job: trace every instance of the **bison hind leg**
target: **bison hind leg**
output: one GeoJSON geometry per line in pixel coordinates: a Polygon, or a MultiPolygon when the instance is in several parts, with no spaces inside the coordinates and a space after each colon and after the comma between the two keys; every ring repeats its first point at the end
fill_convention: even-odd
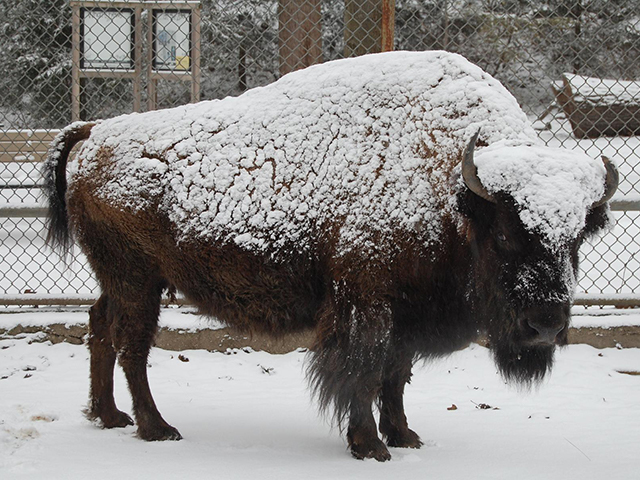
{"type": "Polygon", "coordinates": [[[154,234],[153,230],[141,231],[137,222],[142,220],[135,216],[116,214],[104,205],[96,206],[91,203],[96,199],[79,197],[69,201],[75,210],[73,214],[77,227],[78,240],[90,263],[103,292],[101,299],[93,309],[95,331],[101,330],[90,343],[92,361],[96,363],[97,369],[92,371],[92,402],[97,399],[106,399],[107,410],[116,421],[111,419],[94,405],[90,405],[90,415],[95,415],[107,423],[129,423],[109,402],[113,400],[112,372],[115,357],[124,371],[133,403],[133,414],[138,427],[138,437],[147,440],[177,440],[182,438],[178,431],[163,419],[156,406],[149,387],[147,372],[147,360],[157,329],[162,291],[170,287],[170,283],[163,273],[158,259],[148,253],[153,250],[149,244],[141,245],[140,241],[153,241],[144,236],[154,234]],[[104,386],[100,381],[111,382],[104,386]]]}
{"type": "Polygon", "coordinates": [[[149,386],[147,371],[147,361],[151,346],[156,333],[159,313],[160,297],[164,287],[164,283],[160,281],[137,293],[142,293],[137,301],[129,298],[113,303],[113,307],[116,312],[116,320],[114,326],[114,343],[117,352],[119,365],[123,368],[132,398],[134,414],[138,428],[137,436],[146,441],[178,440],[183,439],[179,431],[165,421],[157,408],[149,386]]]}
{"type": "Polygon", "coordinates": [[[135,424],[130,416],[118,409],[115,402],[113,390],[113,377],[116,353],[113,347],[110,331],[113,319],[108,312],[108,298],[104,293],[91,308],[89,314],[89,335],[88,344],[90,352],[90,370],[91,382],[89,403],[84,413],[87,418],[98,423],[104,428],[112,428],[123,427],[135,424]]]}

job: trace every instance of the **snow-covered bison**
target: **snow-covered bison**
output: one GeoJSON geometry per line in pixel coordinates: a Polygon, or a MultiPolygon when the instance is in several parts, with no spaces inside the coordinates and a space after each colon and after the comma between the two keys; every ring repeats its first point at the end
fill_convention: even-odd
{"type": "Polygon", "coordinates": [[[103,294],[90,311],[91,392],[88,414],[108,428],[133,424],[114,404],[112,376],[116,356],[127,377],[139,436],[146,440],[181,439],[179,432],[162,418],[154,403],[146,375],[146,360],[156,331],[161,295],[165,289],[178,290],[204,313],[240,329],[279,335],[314,328],[318,337],[310,356],[308,376],[320,403],[344,426],[353,457],[389,460],[390,454],[377,432],[371,405],[376,401],[380,411],[379,430],[390,447],[420,447],[419,436],[407,427],[402,395],[415,360],[447,355],[486,333],[499,370],[509,381],[536,382],[551,368],[555,346],[565,344],[581,243],[610,224],[608,201],[618,186],[617,170],[607,159],[592,160],[581,153],[542,146],[516,101],[499,82],[458,55],[441,52],[397,52],[336,61],[295,72],[266,87],[253,89],[240,96],[96,122],[71,124],[54,140],[45,168],[51,243],[65,249],[75,236],[95,272],[103,294]],[[73,144],[86,140],[75,159],[66,164],[73,144]]]}

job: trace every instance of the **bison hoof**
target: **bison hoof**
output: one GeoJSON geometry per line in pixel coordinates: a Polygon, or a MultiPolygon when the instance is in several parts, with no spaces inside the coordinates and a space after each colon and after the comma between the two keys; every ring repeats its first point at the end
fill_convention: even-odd
{"type": "Polygon", "coordinates": [[[421,447],[423,443],[418,435],[413,431],[409,429],[403,432],[399,432],[394,435],[389,435],[387,438],[387,445],[391,447],[406,448],[413,448],[417,449],[421,447]]]}
{"type": "Polygon", "coordinates": [[[138,432],[138,437],[144,440],[149,441],[161,441],[170,440],[177,441],[183,438],[177,429],[167,424],[166,425],[143,429],[139,427],[138,432]]]}
{"type": "Polygon", "coordinates": [[[134,425],[132,418],[127,414],[123,412],[118,410],[114,415],[107,418],[106,419],[104,415],[101,417],[103,426],[105,428],[122,428],[127,426],[134,425]]]}
{"type": "Polygon", "coordinates": [[[358,444],[351,444],[351,453],[354,458],[362,460],[368,458],[373,458],[381,462],[391,460],[391,455],[383,442],[377,438],[358,444]]]}
{"type": "Polygon", "coordinates": [[[98,413],[94,411],[88,410],[84,412],[87,418],[99,424],[103,428],[109,429],[114,428],[122,428],[127,426],[134,425],[132,418],[127,414],[117,409],[113,409],[112,411],[98,413]]]}

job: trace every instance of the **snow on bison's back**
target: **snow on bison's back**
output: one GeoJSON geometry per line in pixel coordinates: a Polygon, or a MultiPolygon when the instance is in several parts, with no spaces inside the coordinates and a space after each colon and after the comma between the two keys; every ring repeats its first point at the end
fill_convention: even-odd
{"type": "Polygon", "coordinates": [[[139,436],[147,440],[180,439],[180,435],[157,411],[148,386],[145,360],[155,333],[162,290],[176,288],[204,312],[239,328],[279,335],[315,327],[318,341],[311,355],[309,375],[322,407],[333,407],[337,421],[345,423],[353,456],[389,460],[389,451],[378,437],[371,404],[380,403],[379,429],[390,446],[420,447],[419,436],[408,428],[401,398],[415,359],[448,354],[487,331],[500,370],[508,379],[529,382],[542,378],[551,367],[555,345],[565,343],[580,243],[609,224],[607,201],[617,187],[617,172],[611,162],[590,159],[583,154],[542,146],[516,101],[499,82],[458,55],[442,52],[396,52],[330,62],[286,75],[281,80],[238,97],[66,127],[53,143],[45,169],[51,242],[67,248],[73,235],[86,253],[103,293],[90,312],[91,388],[89,415],[108,427],[125,426],[133,421],[114,405],[111,376],[116,354],[126,374],[132,394],[139,436]],[[86,140],[78,156],[66,165],[73,144],[86,140]]]}
{"type": "Polygon", "coordinates": [[[154,207],[159,198],[177,236],[231,241],[253,250],[280,249],[286,244],[309,248],[309,226],[340,220],[339,249],[350,249],[391,233],[392,228],[411,229],[419,222],[433,227],[423,233],[433,240],[440,236],[441,217],[452,212],[448,203],[452,186],[445,184],[469,138],[481,127],[483,143],[492,143],[499,139],[530,141],[536,137],[515,100],[498,82],[460,56],[435,52],[374,55],[324,64],[288,75],[271,85],[252,90],[239,97],[184,106],[173,109],[118,117],[96,125],[77,160],[69,165],[76,183],[85,177],[93,180],[95,169],[101,169],[100,195],[120,207],[135,211],[154,207]],[[362,234],[364,218],[367,232],[362,234]]]}

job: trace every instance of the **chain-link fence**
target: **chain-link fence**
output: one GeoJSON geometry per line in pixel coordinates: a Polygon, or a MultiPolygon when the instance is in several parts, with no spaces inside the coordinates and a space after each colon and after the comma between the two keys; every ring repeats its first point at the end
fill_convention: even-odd
{"type": "Polygon", "coordinates": [[[584,246],[580,289],[582,302],[607,303],[614,299],[637,302],[640,238],[638,234],[638,194],[640,183],[640,81],[640,3],[636,0],[395,0],[168,0],[164,1],[0,0],[0,188],[0,304],[27,303],[38,296],[85,297],[97,294],[97,286],[80,253],[72,262],[69,272],[44,245],[38,168],[51,133],[75,119],[104,118],[133,111],[174,106],[199,99],[221,98],[269,83],[286,73],[319,62],[393,48],[405,50],[443,49],[460,53],[503,82],[516,97],[547,144],[582,150],[594,157],[605,155],[615,159],[622,175],[618,195],[626,198],[616,206],[617,228],[596,243],[584,246]]]}

